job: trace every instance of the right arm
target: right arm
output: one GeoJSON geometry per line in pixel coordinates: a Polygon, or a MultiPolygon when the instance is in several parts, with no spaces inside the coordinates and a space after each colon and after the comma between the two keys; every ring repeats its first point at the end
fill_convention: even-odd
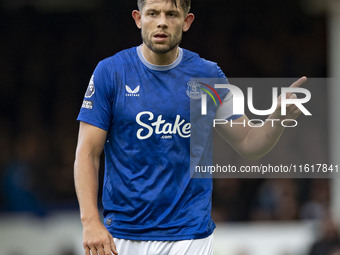
{"type": "Polygon", "coordinates": [[[114,243],[111,235],[101,222],[97,205],[98,187],[98,178],[100,159],[108,133],[104,130],[84,122],[80,122],[78,141],[76,152],[76,157],[74,165],[74,179],[77,196],[80,208],[81,220],[83,227],[83,244],[85,255],[90,255],[90,250],[93,254],[106,255],[111,255],[112,252],[117,255],[116,247],[114,243]]]}

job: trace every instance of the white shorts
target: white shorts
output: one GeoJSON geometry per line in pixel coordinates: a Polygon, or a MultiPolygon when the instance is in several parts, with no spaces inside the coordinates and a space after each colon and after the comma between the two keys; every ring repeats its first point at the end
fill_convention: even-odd
{"type": "Polygon", "coordinates": [[[211,235],[205,238],[201,239],[197,239],[176,241],[141,241],[129,240],[117,238],[113,238],[116,245],[117,249],[119,255],[213,255],[213,233],[211,235]]]}

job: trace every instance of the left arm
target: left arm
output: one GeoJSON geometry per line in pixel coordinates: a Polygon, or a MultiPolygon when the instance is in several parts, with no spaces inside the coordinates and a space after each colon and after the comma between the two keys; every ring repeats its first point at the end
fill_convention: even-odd
{"type": "MultiPolygon", "coordinates": [[[[235,125],[231,127],[229,123],[221,125],[216,125],[216,132],[226,141],[242,156],[249,159],[259,159],[270,151],[275,146],[284,130],[284,127],[279,123],[284,119],[296,119],[302,112],[295,105],[291,104],[287,106],[287,111],[285,116],[281,116],[281,101],[279,96],[278,105],[275,111],[270,115],[268,119],[279,119],[280,121],[271,122],[267,120],[263,126],[259,127],[251,127],[247,125],[235,125]]],[[[291,87],[300,87],[308,78],[303,77],[291,85],[291,87]]],[[[234,121],[239,123],[242,122],[248,123],[248,119],[245,115],[234,121]]],[[[288,98],[296,98],[296,94],[290,94],[288,98]]]]}

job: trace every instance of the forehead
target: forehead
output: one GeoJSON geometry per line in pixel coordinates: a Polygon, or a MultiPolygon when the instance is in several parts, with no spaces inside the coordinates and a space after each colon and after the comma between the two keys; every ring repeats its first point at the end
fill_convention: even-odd
{"type": "Polygon", "coordinates": [[[176,7],[171,0],[146,0],[143,9],[159,9],[172,10],[176,10],[180,11],[180,9],[181,9],[179,0],[176,0],[177,8],[176,7]]]}

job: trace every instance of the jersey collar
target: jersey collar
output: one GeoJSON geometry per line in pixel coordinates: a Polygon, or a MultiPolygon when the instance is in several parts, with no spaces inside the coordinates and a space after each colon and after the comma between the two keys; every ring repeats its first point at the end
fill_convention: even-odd
{"type": "Polygon", "coordinates": [[[181,48],[179,48],[179,53],[177,59],[172,63],[168,65],[155,65],[148,62],[143,55],[141,49],[141,45],[136,48],[138,56],[141,61],[144,65],[150,69],[158,71],[166,71],[174,68],[178,66],[180,63],[183,57],[183,49],[181,48]]]}

